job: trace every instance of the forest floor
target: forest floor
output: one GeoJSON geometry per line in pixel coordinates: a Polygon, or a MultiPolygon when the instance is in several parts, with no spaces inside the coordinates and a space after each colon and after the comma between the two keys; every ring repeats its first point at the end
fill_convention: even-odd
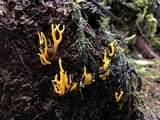
{"type": "Polygon", "coordinates": [[[142,85],[142,90],[144,93],[146,98],[147,96],[149,104],[149,106],[150,104],[156,114],[160,119],[160,59],[154,59],[152,60],[133,60],[133,63],[132,63],[135,67],[139,74],[141,75],[143,84],[142,85]]]}

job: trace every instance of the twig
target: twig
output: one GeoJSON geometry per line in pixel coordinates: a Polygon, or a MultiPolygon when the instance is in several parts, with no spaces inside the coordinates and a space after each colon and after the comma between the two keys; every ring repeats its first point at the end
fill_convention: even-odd
{"type": "Polygon", "coordinates": [[[126,26],[120,19],[108,10],[103,7],[97,2],[94,0],[91,1],[101,10],[106,14],[108,15],[113,19],[119,22],[124,26],[126,26]]]}
{"type": "Polygon", "coordinates": [[[143,37],[146,39],[148,45],[149,44],[148,40],[149,41],[147,37],[143,32],[139,24],[138,20],[136,20],[136,24],[138,28],[138,29],[140,32],[140,33],[142,36],[143,37]]]}
{"type": "Polygon", "coordinates": [[[49,111],[46,111],[41,113],[37,115],[35,115],[37,116],[32,119],[33,120],[35,120],[39,117],[43,115],[49,111]]]}

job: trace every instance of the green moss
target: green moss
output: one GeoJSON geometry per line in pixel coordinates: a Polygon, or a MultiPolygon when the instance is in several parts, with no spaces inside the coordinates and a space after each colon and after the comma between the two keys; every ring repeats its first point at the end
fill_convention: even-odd
{"type": "Polygon", "coordinates": [[[153,37],[150,42],[151,45],[156,52],[159,52],[160,55],[160,46],[159,48],[160,44],[160,38],[153,37]]]}

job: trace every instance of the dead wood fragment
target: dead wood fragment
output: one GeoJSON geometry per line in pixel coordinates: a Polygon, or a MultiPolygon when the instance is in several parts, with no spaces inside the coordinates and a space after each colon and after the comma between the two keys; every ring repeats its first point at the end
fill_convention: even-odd
{"type": "Polygon", "coordinates": [[[144,40],[142,36],[137,36],[135,39],[136,43],[135,41],[135,45],[143,56],[144,57],[149,59],[152,58],[158,58],[158,56],[154,51],[152,47],[144,40]]]}

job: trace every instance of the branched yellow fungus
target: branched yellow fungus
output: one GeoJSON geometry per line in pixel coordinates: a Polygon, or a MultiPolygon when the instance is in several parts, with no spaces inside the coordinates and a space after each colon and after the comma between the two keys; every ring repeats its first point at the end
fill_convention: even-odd
{"type": "Polygon", "coordinates": [[[71,73],[69,76],[69,81],[68,82],[70,86],[66,88],[69,90],[70,88],[70,91],[75,90],[77,87],[77,83],[73,82],[71,78],[72,78],[71,73]]]}
{"type": "Polygon", "coordinates": [[[58,61],[59,63],[59,65],[60,71],[64,73],[64,70],[62,66],[62,61],[60,57],[58,61]]]}
{"type": "Polygon", "coordinates": [[[44,43],[44,39],[43,41],[44,36],[43,32],[39,33],[38,31],[39,43],[41,45],[44,43]],[[43,37],[42,37],[42,36],[43,36],[43,37]]]}
{"type": "Polygon", "coordinates": [[[59,97],[60,96],[65,94],[65,87],[62,82],[63,81],[59,81],[58,78],[58,74],[56,74],[55,77],[54,81],[53,79],[52,82],[54,89],[54,90],[58,95],[59,93],[59,97]]]}
{"type": "Polygon", "coordinates": [[[62,30],[59,29],[60,25],[61,24],[59,24],[54,27],[53,23],[51,26],[52,32],[52,38],[54,42],[53,48],[54,52],[54,57],[57,51],[58,46],[62,39],[62,33],[64,32],[65,28],[64,24],[62,30]],[[57,40],[56,36],[57,38],[56,33],[57,31],[59,35],[58,34],[59,38],[57,40]]]}
{"type": "Polygon", "coordinates": [[[40,32],[40,34],[38,31],[39,41],[39,43],[41,47],[39,48],[40,52],[40,53],[37,54],[40,56],[40,60],[43,65],[51,64],[51,60],[55,57],[59,43],[62,41],[62,33],[64,32],[65,28],[64,24],[62,30],[59,29],[60,25],[61,24],[56,25],[55,29],[53,23],[51,26],[52,32],[52,36],[54,44],[53,46],[52,44],[52,48],[51,52],[53,50],[54,52],[52,56],[50,53],[50,56],[48,52],[49,50],[46,38],[44,34],[42,33],[44,32],[40,32]],[[56,34],[57,32],[59,37],[57,40],[56,36],[56,34]]]}
{"type": "Polygon", "coordinates": [[[84,72],[82,76],[83,79],[84,77],[83,85],[88,85],[93,82],[95,81],[93,80],[92,79],[92,74],[90,73],[86,73],[86,66],[84,66],[84,72]]]}
{"type": "Polygon", "coordinates": [[[103,63],[104,63],[102,67],[100,67],[100,71],[102,69],[107,69],[110,62],[109,57],[108,59],[106,50],[104,50],[104,54],[103,63]]]}
{"type": "Polygon", "coordinates": [[[119,97],[117,92],[115,92],[116,103],[117,102],[119,102],[123,94],[123,91],[120,91],[119,97]]]}
{"type": "Polygon", "coordinates": [[[109,55],[111,58],[115,53],[115,51],[114,42],[111,42],[109,45],[110,49],[111,47],[111,53],[110,51],[109,55]]]}
{"type": "Polygon", "coordinates": [[[107,79],[106,78],[109,74],[110,70],[107,70],[104,74],[100,74],[99,77],[100,78],[103,80],[107,79]]]}
{"type": "Polygon", "coordinates": [[[68,78],[66,71],[64,71],[62,66],[62,62],[61,58],[59,58],[59,62],[60,74],[59,72],[60,76],[60,80],[58,80],[58,76],[56,73],[55,78],[56,79],[52,80],[53,88],[54,86],[54,91],[58,94],[60,95],[58,96],[64,95],[67,90],[71,91],[70,92],[75,89],[77,88],[77,83],[73,82],[71,78],[71,75],[69,75],[69,81],[68,78]]]}
{"type": "MultiPolygon", "coordinates": [[[[103,64],[104,62],[103,66],[100,67],[99,70],[102,71],[107,69],[111,60],[107,57],[107,53],[105,49],[104,52],[103,64]]],[[[108,74],[109,74],[109,70],[108,70],[104,73],[99,75],[99,79],[100,78],[103,80],[105,80],[108,74]]]]}
{"type": "Polygon", "coordinates": [[[47,60],[48,58],[48,47],[46,38],[44,34],[42,33],[44,32],[39,33],[38,31],[39,40],[39,44],[42,45],[44,44],[44,50],[41,49],[43,48],[39,48],[40,52],[40,53],[37,54],[40,56],[40,60],[43,65],[51,64],[51,62],[47,60]]]}

